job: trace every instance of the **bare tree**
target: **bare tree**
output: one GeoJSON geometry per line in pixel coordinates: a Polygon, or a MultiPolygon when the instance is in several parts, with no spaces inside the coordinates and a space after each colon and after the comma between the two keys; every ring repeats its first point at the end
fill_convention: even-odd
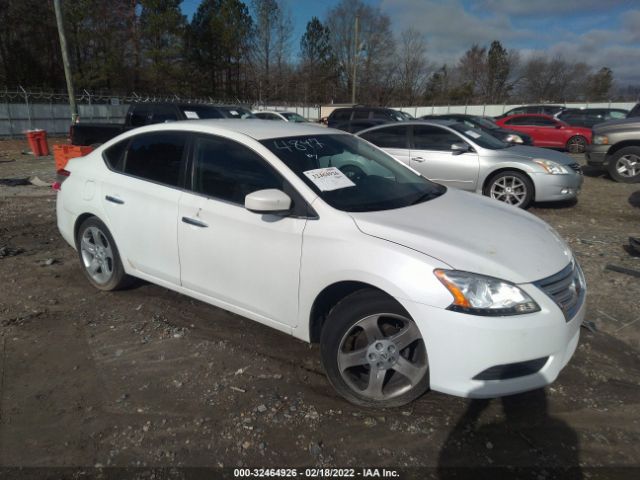
{"type": "Polygon", "coordinates": [[[429,69],[429,65],[426,55],[427,46],[424,37],[419,31],[410,28],[401,33],[398,54],[399,65],[398,78],[398,97],[399,101],[407,105],[411,105],[415,104],[424,91],[426,84],[429,69]]]}
{"type": "Polygon", "coordinates": [[[391,31],[390,20],[388,16],[382,13],[380,9],[366,4],[361,0],[341,0],[334,8],[329,11],[326,22],[331,32],[331,39],[332,47],[339,64],[342,76],[342,84],[343,98],[347,97],[346,92],[351,90],[354,52],[354,27],[356,15],[359,19],[360,32],[356,55],[358,71],[358,97],[360,101],[376,103],[382,103],[389,98],[390,88],[393,84],[394,73],[392,64],[395,51],[395,43],[391,31]]]}

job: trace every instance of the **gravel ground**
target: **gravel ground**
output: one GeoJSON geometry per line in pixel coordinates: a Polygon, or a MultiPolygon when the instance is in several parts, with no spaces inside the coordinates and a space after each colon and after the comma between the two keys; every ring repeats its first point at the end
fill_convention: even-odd
{"type": "MultiPolygon", "coordinates": [[[[161,467],[165,466],[248,467],[355,466],[430,467],[429,476],[458,479],[448,467],[480,467],[513,466],[542,468],[536,478],[613,478],[613,471],[594,467],[640,467],[640,308],[640,279],[604,269],[609,264],[640,270],[640,260],[625,249],[629,235],[640,235],[640,187],[612,182],[608,177],[587,169],[584,188],[577,204],[538,205],[530,210],[554,226],[571,245],[583,266],[589,287],[587,320],[595,327],[595,332],[583,329],[580,344],[572,361],[552,386],[542,390],[491,401],[471,401],[431,392],[405,408],[392,410],[361,409],[343,401],[326,381],[319,360],[318,349],[266,327],[149,283],[118,293],[98,292],[84,279],[75,253],[60,237],[55,226],[55,195],[49,188],[32,186],[0,187],[0,467],[161,467]],[[573,468],[565,475],[559,475],[557,468],[573,468]]],[[[0,179],[36,176],[45,181],[53,181],[53,159],[21,154],[27,145],[18,141],[0,141],[0,179]]],[[[614,478],[639,478],[640,469],[620,469],[614,478]]]]}

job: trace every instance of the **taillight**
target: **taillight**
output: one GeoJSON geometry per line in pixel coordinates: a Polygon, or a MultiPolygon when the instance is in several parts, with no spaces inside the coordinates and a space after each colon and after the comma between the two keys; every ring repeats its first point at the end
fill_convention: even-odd
{"type": "Polygon", "coordinates": [[[52,189],[55,191],[60,191],[62,186],[62,184],[66,178],[70,176],[71,172],[65,169],[60,169],[56,171],[57,175],[56,180],[52,185],[52,189]]]}

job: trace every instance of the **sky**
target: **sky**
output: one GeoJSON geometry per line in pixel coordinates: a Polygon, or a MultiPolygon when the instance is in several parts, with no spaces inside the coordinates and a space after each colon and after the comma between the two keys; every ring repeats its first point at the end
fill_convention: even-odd
{"type": "MultiPolygon", "coordinates": [[[[583,61],[597,68],[605,66],[612,69],[618,84],[640,84],[640,0],[363,0],[369,4],[378,7],[390,17],[394,34],[398,35],[407,28],[413,28],[423,33],[427,43],[427,55],[430,61],[438,64],[455,63],[462,53],[475,43],[488,46],[492,40],[499,40],[507,48],[519,51],[523,59],[536,53],[559,54],[570,60],[583,61]]],[[[292,45],[293,55],[297,54],[299,42],[308,21],[314,16],[324,20],[328,11],[340,0],[280,0],[290,9],[294,25],[292,45]]],[[[183,11],[190,17],[200,0],[183,0],[183,11]]]]}

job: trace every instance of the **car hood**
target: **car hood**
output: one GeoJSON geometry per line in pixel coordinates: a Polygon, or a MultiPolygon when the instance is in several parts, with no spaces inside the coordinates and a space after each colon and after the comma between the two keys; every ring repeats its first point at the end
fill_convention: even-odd
{"type": "Polygon", "coordinates": [[[351,215],[360,231],[368,235],[386,240],[415,250],[442,261],[454,269],[478,273],[518,283],[528,283],[548,277],[560,271],[571,261],[572,253],[568,246],[550,226],[533,215],[516,208],[475,194],[449,189],[446,193],[435,199],[405,208],[373,212],[352,212],[351,215]]]}
{"type": "Polygon", "coordinates": [[[632,117],[630,118],[612,120],[595,125],[593,129],[595,133],[607,133],[615,131],[622,131],[638,129],[640,130],[640,117],[632,117]]]}
{"type": "Polygon", "coordinates": [[[573,158],[559,151],[530,146],[516,145],[499,151],[513,158],[530,160],[539,159],[550,160],[563,165],[569,165],[577,162],[573,158]]]}

